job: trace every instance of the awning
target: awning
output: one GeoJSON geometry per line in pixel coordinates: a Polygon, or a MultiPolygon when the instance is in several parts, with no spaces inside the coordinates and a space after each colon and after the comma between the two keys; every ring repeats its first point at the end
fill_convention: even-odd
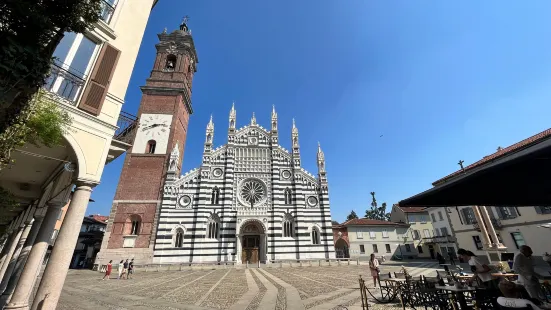
{"type": "Polygon", "coordinates": [[[424,192],[399,202],[400,207],[413,206],[462,206],[477,205],[500,206],[551,206],[551,139],[546,139],[538,143],[531,145],[509,155],[490,161],[482,166],[468,171],[424,192]]]}

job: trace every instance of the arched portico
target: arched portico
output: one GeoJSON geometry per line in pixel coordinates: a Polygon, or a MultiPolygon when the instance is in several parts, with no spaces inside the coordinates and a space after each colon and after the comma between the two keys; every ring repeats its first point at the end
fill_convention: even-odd
{"type": "Polygon", "coordinates": [[[338,238],[336,242],[335,243],[335,247],[336,257],[339,258],[348,258],[350,257],[349,252],[349,246],[347,242],[342,238],[338,238]]]}
{"type": "Polygon", "coordinates": [[[252,264],[260,262],[266,262],[267,250],[266,226],[260,221],[255,219],[249,219],[242,222],[239,226],[238,233],[236,236],[236,255],[237,263],[239,264],[247,262],[252,264]]]}

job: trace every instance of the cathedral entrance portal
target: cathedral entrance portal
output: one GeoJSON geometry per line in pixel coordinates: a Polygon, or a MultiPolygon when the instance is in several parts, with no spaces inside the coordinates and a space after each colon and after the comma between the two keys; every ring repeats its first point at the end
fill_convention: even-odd
{"type": "Polygon", "coordinates": [[[242,224],[238,237],[237,250],[239,262],[244,263],[255,264],[259,262],[266,262],[266,238],[264,226],[262,225],[260,221],[254,220],[247,220],[242,224]]]}

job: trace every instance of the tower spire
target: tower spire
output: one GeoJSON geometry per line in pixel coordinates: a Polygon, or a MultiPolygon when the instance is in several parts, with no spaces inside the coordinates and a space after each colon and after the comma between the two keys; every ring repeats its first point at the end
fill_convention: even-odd
{"type": "Polygon", "coordinates": [[[275,105],[272,106],[271,121],[271,141],[272,145],[277,145],[278,143],[278,118],[275,108],[275,105]]]}
{"type": "Polygon", "coordinates": [[[295,168],[299,168],[301,164],[300,159],[300,153],[298,135],[298,129],[296,126],[295,120],[293,117],[292,126],[292,147],[293,151],[292,152],[293,161],[293,165],[295,168]]]}
{"type": "Polygon", "coordinates": [[[253,112],[251,120],[251,125],[257,125],[255,114],[254,112],[253,112]]]}
{"type": "Polygon", "coordinates": [[[232,106],[229,115],[229,119],[228,138],[228,142],[230,143],[234,142],[234,137],[236,125],[236,118],[235,101],[232,101],[232,106]]]}
{"type": "Polygon", "coordinates": [[[210,119],[207,125],[206,130],[205,150],[205,151],[210,150],[211,150],[212,146],[213,139],[214,133],[214,128],[213,117],[211,113],[210,119]]]}
{"type": "Polygon", "coordinates": [[[322,187],[327,186],[327,182],[325,166],[325,159],[323,151],[322,151],[320,143],[318,142],[317,160],[318,172],[318,179],[322,186],[322,187]]]}

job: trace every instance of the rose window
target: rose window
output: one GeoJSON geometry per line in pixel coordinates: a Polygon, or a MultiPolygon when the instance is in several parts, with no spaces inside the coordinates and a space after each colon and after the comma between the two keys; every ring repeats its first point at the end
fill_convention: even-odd
{"type": "Polygon", "coordinates": [[[251,207],[260,202],[266,195],[266,189],[264,185],[261,181],[254,179],[248,179],[243,182],[241,186],[241,191],[240,195],[242,201],[251,207]]]}

